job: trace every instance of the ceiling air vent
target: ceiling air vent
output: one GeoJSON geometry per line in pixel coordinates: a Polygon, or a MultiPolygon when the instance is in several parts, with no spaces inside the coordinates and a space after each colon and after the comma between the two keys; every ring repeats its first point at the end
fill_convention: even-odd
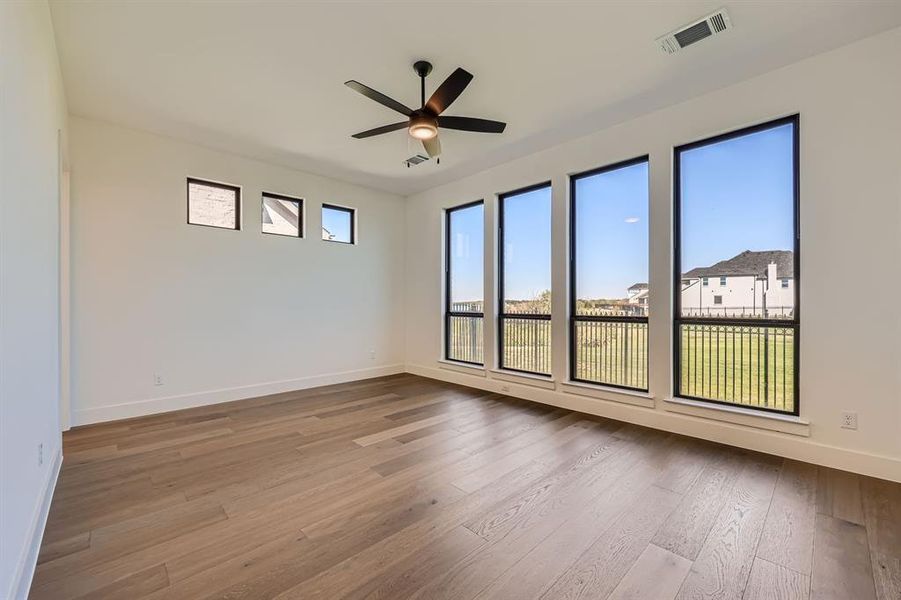
{"type": "Polygon", "coordinates": [[[723,8],[699,20],[667,34],[655,40],[664,52],[672,54],[692,44],[725,31],[732,27],[727,11],[723,8]]]}
{"type": "Polygon", "coordinates": [[[409,167],[414,166],[429,160],[429,157],[421,154],[417,154],[403,161],[405,165],[409,168],[409,167]]]}

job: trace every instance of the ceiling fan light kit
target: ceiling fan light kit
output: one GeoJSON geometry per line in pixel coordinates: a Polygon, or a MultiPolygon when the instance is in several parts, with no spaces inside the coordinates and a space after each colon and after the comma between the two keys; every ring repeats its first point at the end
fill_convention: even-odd
{"type": "Polygon", "coordinates": [[[437,119],[426,115],[412,116],[410,120],[410,125],[408,130],[411,136],[417,139],[424,140],[434,138],[438,134],[437,119]]]}
{"type": "Polygon", "coordinates": [[[355,134],[351,137],[362,139],[407,128],[409,136],[422,142],[423,147],[429,157],[437,157],[441,150],[438,134],[439,128],[486,133],[502,133],[507,125],[503,122],[467,117],[441,116],[444,111],[458,98],[474,77],[462,68],[457,68],[435,91],[427,102],[425,96],[425,78],[432,72],[432,64],[426,61],[417,61],[412,67],[420,79],[421,99],[421,107],[415,111],[390,97],[354,80],[346,81],[345,85],[365,96],[405,116],[408,120],[379,127],[355,134]]]}

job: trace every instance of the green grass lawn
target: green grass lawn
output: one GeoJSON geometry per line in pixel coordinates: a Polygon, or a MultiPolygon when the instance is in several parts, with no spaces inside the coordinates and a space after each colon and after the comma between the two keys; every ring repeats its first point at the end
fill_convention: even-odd
{"type": "Polygon", "coordinates": [[[775,327],[686,325],[682,328],[681,343],[682,370],[681,377],[681,395],[713,399],[749,406],[763,407],[794,412],[794,334],[792,329],[775,327]]]}

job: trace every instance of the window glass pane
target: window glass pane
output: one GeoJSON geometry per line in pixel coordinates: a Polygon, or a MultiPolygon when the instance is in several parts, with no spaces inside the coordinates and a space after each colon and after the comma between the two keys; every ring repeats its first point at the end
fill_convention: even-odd
{"type": "Polygon", "coordinates": [[[323,205],[322,208],[322,239],[324,240],[348,243],[353,243],[354,239],[353,226],[353,218],[354,214],[352,209],[323,205]]]}
{"type": "Polygon", "coordinates": [[[682,278],[681,307],[683,316],[707,316],[761,318],[791,318],[793,311],[793,285],[783,289],[777,282],[781,278],[793,279],[794,212],[793,147],[793,125],[781,126],[680,152],[681,202],[681,266],[682,278]],[[709,287],[709,278],[729,277],[724,289],[709,287]],[[722,296],[722,304],[714,306],[714,294],[722,296]]]}
{"type": "Polygon", "coordinates": [[[262,201],[262,231],[265,233],[289,236],[300,237],[301,233],[301,201],[272,195],[263,194],[262,201]]]}
{"type": "Polygon", "coordinates": [[[551,266],[551,186],[545,187],[515,195],[503,197],[503,304],[505,313],[550,314],[551,266]]]}
{"type": "Polygon", "coordinates": [[[503,275],[502,285],[501,346],[500,367],[540,374],[551,374],[551,245],[551,187],[548,185],[537,189],[501,197],[502,218],[501,229],[501,243],[503,275]],[[512,317],[508,315],[534,315],[535,318],[512,317]]]}
{"type": "Polygon", "coordinates": [[[648,281],[648,165],[646,161],[607,170],[592,175],[576,176],[573,186],[574,283],[575,307],[571,333],[573,346],[571,375],[575,380],[647,390],[649,288],[648,281]]]}
{"type": "Polygon", "coordinates": [[[484,207],[482,203],[473,206],[448,212],[449,241],[450,301],[450,310],[457,312],[483,312],[484,286],[483,273],[484,247],[484,207]]]}
{"type": "Polygon", "coordinates": [[[222,184],[188,179],[188,224],[211,226],[230,229],[239,229],[238,217],[239,209],[239,188],[222,184]]]}
{"type": "Polygon", "coordinates": [[[484,205],[480,203],[447,211],[447,259],[448,313],[446,323],[446,353],[448,359],[478,364],[483,364],[484,316],[483,255],[484,245],[484,205]]]}
{"type": "Polygon", "coordinates": [[[576,275],[576,315],[646,316],[648,312],[648,162],[638,164],[577,179],[574,188],[576,275]]]}
{"type": "Polygon", "coordinates": [[[795,301],[796,151],[795,134],[796,121],[784,122],[676,151],[680,178],[676,207],[680,224],[679,238],[681,292],[677,297],[681,310],[677,322],[677,393],[681,396],[797,414],[796,375],[798,322],[795,301]]]}

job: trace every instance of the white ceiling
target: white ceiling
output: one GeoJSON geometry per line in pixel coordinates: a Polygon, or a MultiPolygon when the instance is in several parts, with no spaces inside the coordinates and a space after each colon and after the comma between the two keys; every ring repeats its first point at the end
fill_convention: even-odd
{"type": "Polygon", "coordinates": [[[901,0],[795,1],[535,2],[357,2],[84,2],[53,0],[51,6],[71,113],[146,130],[304,170],[404,194],[432,187],[646,112],[669,105],[901,24],[901,0]],[[468,69],[476,78],[446,113],[507,121],[506,133],[495,135],[442,131],[442,164],[428,162],[408,170],[401,162],[418,149],[403,131],[365,140],[350,139],[351,133],[400,120],[399,115],[346,88],[342,82],[354,78],[416,108],[419,98],[418,83],[410,64],[423,57],[436,66],[427,83],[427,95],[458,65],[468,69]],[[726,5],[735,29],[669,56],[657,49],[654,38],[726,5]]]}

